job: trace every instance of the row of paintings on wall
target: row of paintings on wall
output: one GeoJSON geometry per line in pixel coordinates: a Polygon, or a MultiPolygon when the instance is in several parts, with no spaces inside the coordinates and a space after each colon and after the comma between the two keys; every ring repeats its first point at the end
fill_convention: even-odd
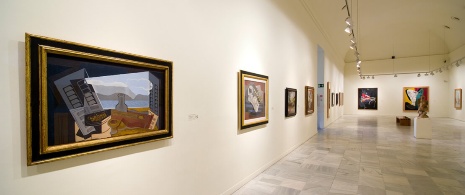
{"type": "MultiPolygon", "coordinates": [[[[428,102],[429,100],[429,87],[404,87],[402,91],[403,101],[402,105],[404,111],[418,111],[419,101],[423,95],[428,102]]],[[[378,110],[378,88],[358,88],[358,109],[378,110]]],[[[462,108],[462,89],[455,89],[454,94],[454,106],[457,110],[462,108]]]]}
{"type": "MultiPolygon", "coordinates": [[[[243,129],[268,123],[268,107],[269,109],[268,103],[269,87],[268,76],[245,71],[241,70],[239,74],[239,125],[240,129],[243,129]]],[[[289,117],[297,115],[297,89],[291,88],[285,88],[285,116],[289,117]]],[[[312,114],[314,111],[314,87],[305,86],[305,115],[312,114]]]]}
{"type": "Polygon", "coordinates": [[[331,93],[331,107],[338,106],[343,106],[343,94],[342,92],[334,93],[335,92],[331,93]]]}

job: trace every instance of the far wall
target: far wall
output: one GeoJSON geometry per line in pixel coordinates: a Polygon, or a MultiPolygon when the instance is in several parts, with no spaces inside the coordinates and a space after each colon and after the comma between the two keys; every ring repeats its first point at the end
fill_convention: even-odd
{"type": "MultiPolygon", "coordinates": [[[[367,79],[363,80],[359,77],[354,63],[347,63],[345,67],[345,87],[344,114],[369,115],[384,115],[415,116],[419,115],[414,111],[403,111],[403,100],[402,91],[404,87],[429,86],[429,111],[428,115],[432,117],[448,117],[452,104],[452,100],[448,94],[450,94],[450,80],[448,70],[441,73],[437,73],[433,76],[426,76],[422,73],[420,78],[415,74],[399,74],[397,78],[392,75],[375,76],[375,79],[367,79]],[[358,110],[358,88],[378,88],[378,110],[358,110]]],[[[423,64],[429,60],[421,58],[404,58],[393,63],[405,63],[400,66],[395,66],[394,72],[405,72],[428,71],[429,67],[423,64]]],[[[393,72],[392,60],[379,61],[368,63],[362,63],[362,69],[365,74],[381,74],[385,73],[389,74],[393,72]]],[[[431,65],[431,69],[441,66],[442,61],[436,56],[431,56],[432,61],[431,65]]]]}

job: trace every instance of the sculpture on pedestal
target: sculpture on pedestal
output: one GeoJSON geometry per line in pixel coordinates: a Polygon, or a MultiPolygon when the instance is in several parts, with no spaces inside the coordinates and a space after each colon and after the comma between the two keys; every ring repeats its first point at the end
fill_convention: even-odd
{"type": "Polygon", "coordinates": [[[421,118],[429,118],[429,115],[428,117],[427,113],[429,109],[429,104],[427,99],[426,101],[426,97],[422,95],[419,101],[418,113],[419,113],[418,117],[421,118]]]}

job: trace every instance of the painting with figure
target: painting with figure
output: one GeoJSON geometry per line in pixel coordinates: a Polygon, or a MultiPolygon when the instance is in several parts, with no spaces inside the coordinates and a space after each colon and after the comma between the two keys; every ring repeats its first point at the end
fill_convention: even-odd
{"type": "Polygon", "coordinates": [[[421,97],[421,96],[425,96],[425,99],[429,101],[429,87],[425,86],[421,86],[423,87],[404,87],[402,93],[403,91],[403,110],[406,111],[417,111],[419,106],[419,101],[421,97]]]}
{"type": "Polygon", "coordinates": [[[378,88],[358,88],[358,109],[364,109],[373,110],[377,110],[378,100],[378,88]]]}
{"type": "Polygon", "coordinates": [[[239,74],[240,80],[240,92],[239,90],[240,98],[239,104],[240,108],[240,128],[242,129],[267,123],[268,121],[268,77],[266,76],[241,70],[239,74]]]}
{"type": "Polygon", "coordinates": [[[285,116],[287,117],[291,116],[295,116],[297,111],[297,90],[292,88],[286,88],[285,93],[285,116]]]}
{"type": "Polygon", "coordinates": [[[455,92],[454,96],[455,94],[454,103],[454,107],[457,109],[461,109],[462,107],[462,89],[455,89],[454,94],[455,92]]]}
{"type": "Polygon", "coordinates": [[[30,96],[27,100],[27,111],[33,117],[28,117],[28,149],[28,165],[63,159],[89,153],[149,142],[172,137],[171,98],[171,72],[172,62],[82,45],[77,43],[26,34],[28,64],[26,69],[30,75],[26,78],[30,96]]]}
{"type": "Polygon", "coordinates": [[[314,112],[314,87],[306,86],[305,87],[305,98],[306,96],[305,103],[305,113],[306,115],[311,114],[314,112]]]}

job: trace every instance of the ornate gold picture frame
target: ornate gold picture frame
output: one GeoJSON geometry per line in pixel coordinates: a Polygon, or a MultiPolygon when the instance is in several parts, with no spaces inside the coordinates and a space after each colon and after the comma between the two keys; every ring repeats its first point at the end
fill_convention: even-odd
{"type": "Polygon", "coordinates": [[[26,34],[26,75],[27,139],[27,164],[32,165],[139,144],[165,139],[173,138],[172,103],[172,62],[163,60],[125,53],[47,37],[26,34]]]}
{"type": "Polygon", "coordinates": [[[305,113],[306,115],[311,114],[314,112],[314,96],[315,90],[314,92],[314,87],[306,86],[305,87],[305,98],[306,96],[305,103],[305,113]]]}

